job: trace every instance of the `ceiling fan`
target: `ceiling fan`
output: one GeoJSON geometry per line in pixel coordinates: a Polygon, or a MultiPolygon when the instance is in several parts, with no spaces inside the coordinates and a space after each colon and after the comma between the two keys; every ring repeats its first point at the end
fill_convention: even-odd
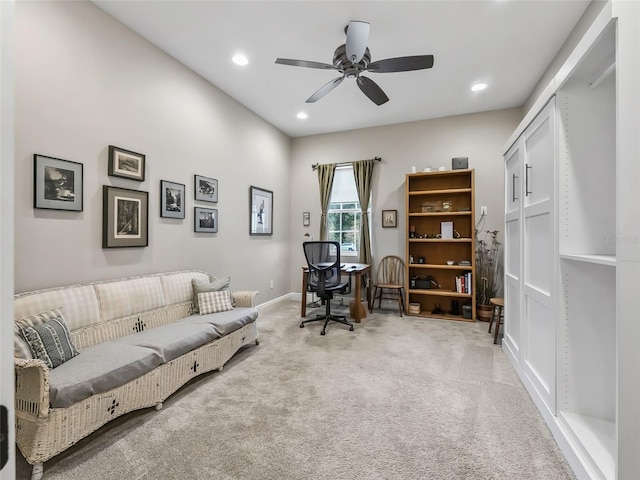
{"type": "Polygon", "coordinates": [[[367,45],[370,27],[369,23],[360,21],[350,21],[345,28],[346,38],[346,43],[337,47],[333,57],[333,64],[329,64],[311,61],[276,58],[275,64],[339,71],[342,75],[324,85],[306,100],[306,103],[314,103],[326,95],[339,85],[346,78],[354,78],[361,91],[372,101],[379,106],[386,103],[389,99],[382,89],[371,79],[360,74],[364,72],[381,73],[402,72],[432,68],[434,61],[433,55],[421,55],[390,58],[371,62],[371,56],[367,45]]]}

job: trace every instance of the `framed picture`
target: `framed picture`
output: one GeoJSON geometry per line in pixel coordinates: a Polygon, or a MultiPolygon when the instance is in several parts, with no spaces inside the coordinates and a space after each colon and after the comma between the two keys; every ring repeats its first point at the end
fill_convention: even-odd
{"type": "Polygon", "coordinates": [[[112,176],[125,178],[140,181],[144,181],[145,177],[145,155],[110,145],[109,148],[108,175],[112,176]]]}
{"type": "Polygon", "coordinates": [[[165,180],[160,180],[160,203],[161,207],[160,216],[162,217],[184,219],[185,217],[185,185],[165,180]]]}
{"type": "Polygon", "coordinates": [[[397,210],[382,210],[382,228],[397,228],[397,210]]]}
{"type": "Polygon", "coordinates": [[[103,235],[102,248],[131,247],[144,247],[148,245],[148,192],[127,189],[103,185],[103,235]]]}
{"type": "Polygon", "coordinates": [[[303,226],[307,227],[310,226],[310,212],[303,212],[303,226]]]}
{"type": "Polygon", "coordinates": [[[34,208],[75,211],[83,211],[83,164],[36,154],[34,154],[34,208]]]}
{"type": "Polygon", "coordinates": [[[273,235],[273,192],[258,187],[250,186],[250,235],[273,235]]]}
{"type": "Polygon", "coordinates": [[[195,183],[194,187],[195,193],[195,200],[205,201],[209,202],[218,203],[218,183],[217,179],[210,178],[198,175],[194,175],[195,183]]]}
{"type": "Polygon", "coordinates": [[[194,210],[194,232],[214,233],[218,233],[218,210],[209,208],[195,207],[194,210]]]}

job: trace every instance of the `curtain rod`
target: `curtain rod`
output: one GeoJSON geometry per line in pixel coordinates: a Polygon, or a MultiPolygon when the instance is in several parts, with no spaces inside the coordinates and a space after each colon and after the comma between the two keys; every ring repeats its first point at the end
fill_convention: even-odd
{"type": "MultiPolygon", "coordinates": [[[[351,162],[345,162],[337,163],[336,166],[341,166],[350,165],[354,163],[353,161],[351,162]]],[[[317,163],[312,165],[312,170],[314,171],[318,168],[319,164],[320,163],[317,163]]],[[[381,162],[381,157],[376,157],[372,160],[376,161],[381,162]]]]}

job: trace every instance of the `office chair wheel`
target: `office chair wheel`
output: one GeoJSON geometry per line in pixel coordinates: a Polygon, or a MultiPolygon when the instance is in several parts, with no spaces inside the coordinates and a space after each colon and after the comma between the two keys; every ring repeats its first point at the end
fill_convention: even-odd
{"type": "Polygon", "coordinates": [[[327,332],[323,329],[320,334],[323,335],[327,334],[325,333],[327,332]]]}
{"type": "Polygon", "coordinates": [[[301,323],[300,326],[300,328],[304,328],[304,323],[301,323]]]}
{"type": "Polygon", "coordinates": [[[354,327],[352,326],[351,325],[349,331],[354,331],[354,327]]]}

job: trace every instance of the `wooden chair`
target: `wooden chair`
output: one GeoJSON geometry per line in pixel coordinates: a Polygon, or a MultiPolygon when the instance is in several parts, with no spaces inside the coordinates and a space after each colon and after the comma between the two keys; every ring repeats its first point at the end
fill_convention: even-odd
{"type": "Polygon", "coordinates": [[[502,298],[491,298],[490,303],[493,307],[492,313],[489,325],[488,333],[491,333],[492,323],[493,325],[494,318],[496,318],[496,326],[494,336],[494,344],[497,344],[497,342],[499,331],[499,326],[504,323],[503,319],[504,299],[502,298]]]}
{"type": "Polygon", "coordinates": [[[379,300],[378,308],[381,308],[381,303],[383,298],[397,300],[401,317],[405,307],[404,302],[405,263],[399,256],[386,256],[380,262],[377,271],[376,279],[373,285],[375,289],[372,301],[370,307],[370,313],[372,312],[375,304],[376,296],[379,300]]]}

